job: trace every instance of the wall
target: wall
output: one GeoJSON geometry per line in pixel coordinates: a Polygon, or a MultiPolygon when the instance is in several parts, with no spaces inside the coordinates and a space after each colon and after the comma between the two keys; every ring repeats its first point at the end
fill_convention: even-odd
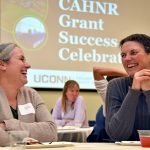
{"type": "MultiPolygon", "coordinates": [[[[88,115],[88,119],[91,120],[95,120],[95,117],[97,110],[101,104],[102,103],[101,98],[97,93],[96,91],[80,91],[80,96],[81,94],[84,98],[86,103],[88,115]]],[[[38,90],[39,94],[41,95],[45,102],[49,110],[51,110],[54,106],[56,102],[56,101],[61,94],[61,91],[53,91],[49,90],[48,92],[48,90],[44,91],[42,90],[38,90]]]]}

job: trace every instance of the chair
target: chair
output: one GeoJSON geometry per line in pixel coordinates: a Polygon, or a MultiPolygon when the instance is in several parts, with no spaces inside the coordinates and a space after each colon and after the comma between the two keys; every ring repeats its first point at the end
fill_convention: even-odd
{"type": "Polygon", "coordinates": [[[105,117],[103,115],[103,106],[101,106],[98,110],[96,115],[96,119],[94,127],[92,132],[87,138],[87,142],[112,142],[107,134],[105,130],[105,117]]]}
{"type": "Polygon", "coordinates": [[[88,123],[90,127],[93,127],[95,124],[95,120],[89,120],[88,123]]]}

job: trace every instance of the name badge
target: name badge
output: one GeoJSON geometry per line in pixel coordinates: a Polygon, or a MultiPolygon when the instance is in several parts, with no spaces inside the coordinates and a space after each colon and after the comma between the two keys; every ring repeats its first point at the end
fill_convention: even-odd
{"type": "Polygon", "coordinates": [[[31,113],[35,114],[35,110],[32,104],[30,103],[29,103],[22,105],[18,105],[19,110],[22,116],[23,115],[31,114],[31,113]]]}

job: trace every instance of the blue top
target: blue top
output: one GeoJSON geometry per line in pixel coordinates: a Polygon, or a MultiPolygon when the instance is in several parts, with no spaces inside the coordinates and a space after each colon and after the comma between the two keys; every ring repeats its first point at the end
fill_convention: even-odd
{"type": "Polygon", "coordinates": [[[133,79],[129,77],[124,77],[120,78],[114,79],[113,80],[109,82],[106,97],[106,120],[105,124],[106,130],[111,139],[116,140],[114,141],[129,140],[139,140],[139,136],[137,130],[150,130],[150,90],[146,91],[135,90],[131,89],[133,79]]]}

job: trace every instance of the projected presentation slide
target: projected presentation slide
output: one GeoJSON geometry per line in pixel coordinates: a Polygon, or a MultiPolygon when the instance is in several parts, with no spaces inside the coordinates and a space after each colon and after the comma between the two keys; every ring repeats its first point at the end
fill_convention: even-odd
{"type": "Polygon", "coordinates": [[[95,89],[92,71],[94,66],[99,66],[117,68],[123,71],[120,54],[120,50],[118,46],[121,39],[133,33],[142,33],[150,35],[150,14],[149,12],[150,0],[0,0],[0,42],[15,42],[23,49],[28,62],[32,65],[28,72],[28,86],[35,88],[48,88],[59,89],[63,88],[65,81],[71,79],[78,81],[81,89],[91,90],[95,89]]]}

